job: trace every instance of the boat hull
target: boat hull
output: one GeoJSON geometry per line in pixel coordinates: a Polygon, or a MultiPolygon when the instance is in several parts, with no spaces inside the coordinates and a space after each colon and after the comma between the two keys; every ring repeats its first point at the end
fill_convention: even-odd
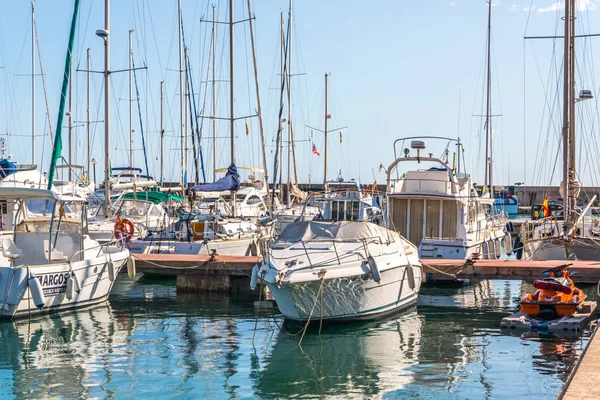
{"type": "Polygon", "coordinates": [[[578,237],[568,242],[558,238],[550,240],[536,241],[524,244],[525,258],[538,261],[549,260],[578,260],[591,261],[600,260],[600,246],[596,240],[589,238],[584,238],[578,237]]]}
{"type": "Polygon", "coordinates": [[[43,308],[35,307],[31,291],[28,287],[17,304],[8,304],[7,294],[16,283],[12,277],[16,268],[4,266],[0,268],[0,292],[2,296],[0,300],[0,319],[6,319],[26,317],[41,314],[63,311],[91,306],[106,301],[114,283],[110,278],[108,260],[112,262],[115,278],[127,261],[130,253],[126,249],[91,259],[74,262],[70,265],[66,263],[32,266],[28,267],[30,273],[36,276],[40,281],[46,303],[43,308]],[[75,292],[72,299],[67,299],[67,279],[71,270],[76,275],[81,287],[79,293],[75,292]]]}
{"type": "Polygon", "coordinates": [[[420,266],[404,265],[382,271],[380,283],[375,282],[369,274],[358,276],[301,282],[279,285],[273,282],[265,281],[271,291],[280,310],[285,318],[296,321],[306,321],[310,319],[314,321],[337,321],[367,319],[373,319],[408,307],[416,302],[421,283],[422,273],[420,266]],[[413,283],[409,283],[409,277],[408,268],[412,269],[413,283]],[[322,296],[317,295],[321,287],[322,296]]]}
{"type": "Polygon", "coordinates": [[[253,238],[241,238],[243,239],[197,241],[190,242],[163,240],[133,240],[126,244],[128,248],[133,254],[182,254],[205,255],[210,255],[214,253],[221,255],[232,256],[257,256],[259,249],[257,245],[257,239],[253,238]]]}

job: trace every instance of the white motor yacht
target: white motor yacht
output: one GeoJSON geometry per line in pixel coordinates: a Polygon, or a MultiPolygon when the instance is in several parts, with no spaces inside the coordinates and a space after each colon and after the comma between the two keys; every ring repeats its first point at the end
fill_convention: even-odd
{"type": "Polygon", "coordinates": [[[422,270],[418,257],[416,247],[395,232],[369,222],[353,221],[302,221],[290,224],[274,243],[269,244],[263,265],[253,271],[254,278],[264,281],[273,295],[282,314],[288,319],[302,321],[370,319],[402,309],[416,302],[422,279],[422,270]]]}
{"type": "MultiPolygon", "coordinates": [[[[432,152],[422,157],[420,151],[427,147],[424,140],[411,140],[411,148],[416,151],[416,155],[410,155],[410,150],[405,148],[403,157],[397,157],[387,170],[387,220],[391,222],[390,227],[419,247],[419,258],[436,258],[461,259],[475,257],[490,258],[499,258],[501,254],[501,242],[505,241],[505,252],[510,252],[510,237],[505,228],[507,222],[504,216],[493,213],[494,198],[480,197],[477,193],[469,175],[460,171],[460,157],[458,165],[450,165],[447,150],[445,159],[434,157],[432,152]],[[408,162],[415,162],[421,165],[427,163],[427,167],[423,169],[410,169],[400,173],[400,166],[408,162]]],[[[449,143],[454,143],[463,151],[459,140],[447,138],[426,137],[432,139],[441,139],[449,143]]],[[[403,138],[396,141],[404,141],[416,138],[403,138]]]]}
{"type": "MultiPolygon", "coordinates": [[[[2,235],[2,248],[0,258],[0,318],[10,318],[83,307],[99,303],[107,299],[117,275],[129,258],[129,251],[116,241],[102,245],[87,236],[86,213],[79,211],[72,217],[68,202],[77,201],[83,205],[82,199],[71,198],[67,201],[54,191],[36,188],[0,187],[0,201],[7,206],[7,215],[12,215],[12,234],[2,235]]],[[[134,269],[132,262],[128,265],[132,274],[134,269]]]]}

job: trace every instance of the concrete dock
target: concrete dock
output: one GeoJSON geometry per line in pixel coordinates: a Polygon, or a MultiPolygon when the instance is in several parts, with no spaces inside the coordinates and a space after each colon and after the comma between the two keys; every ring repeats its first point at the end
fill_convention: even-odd
{"type": "Polygon", "coordinates": [[[600,384],[598,384],[598,371],[600,371],[600,335],[597,328],[595,330],[577,364],[573,370],[563,389],[557,399],[567,400],[600,399],[600,384]]]}

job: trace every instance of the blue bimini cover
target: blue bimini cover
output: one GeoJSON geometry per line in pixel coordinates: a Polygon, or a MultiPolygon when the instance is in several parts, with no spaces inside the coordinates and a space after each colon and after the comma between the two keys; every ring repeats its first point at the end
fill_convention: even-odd
{"type": "Polygon", "coordinates": [[[214,192],[231,190],[236,191],[240,188],[240,179],[239,175],[237,171],[237,167],[232,163],[228,168],[225,177],[222,178],[213,183],[202,185],[197,185],[192,187],[191,190],[201,192],[214,192]]]}
{"type": "Polygon", "coordinates": [[[16,164],[6,159],[0,159],[0,179],[2,179],[11,174],[15,173],[17,169],[16,164]]]}

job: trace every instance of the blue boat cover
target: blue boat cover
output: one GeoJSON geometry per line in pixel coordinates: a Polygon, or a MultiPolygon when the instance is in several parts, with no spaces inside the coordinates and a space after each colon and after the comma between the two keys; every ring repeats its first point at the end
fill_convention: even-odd
{"type": "Polygon", "coordinates": [[[15,173],[17,169],[16,164],[12,162],[7,159],[0,159],[0,179],[2,179],[11,174],[15,173]]]}
{"type": "Polygon", "coordinates": [[[230,190],[237,191],[240,187],[240,178],[238,173],[237,168],[233,162],[228,168],[225,177],[222,178],[213,183],[202,185],[197,185],[192,187],[191,190],[202,192],[210,192],[225,191],[230,190]]]}

